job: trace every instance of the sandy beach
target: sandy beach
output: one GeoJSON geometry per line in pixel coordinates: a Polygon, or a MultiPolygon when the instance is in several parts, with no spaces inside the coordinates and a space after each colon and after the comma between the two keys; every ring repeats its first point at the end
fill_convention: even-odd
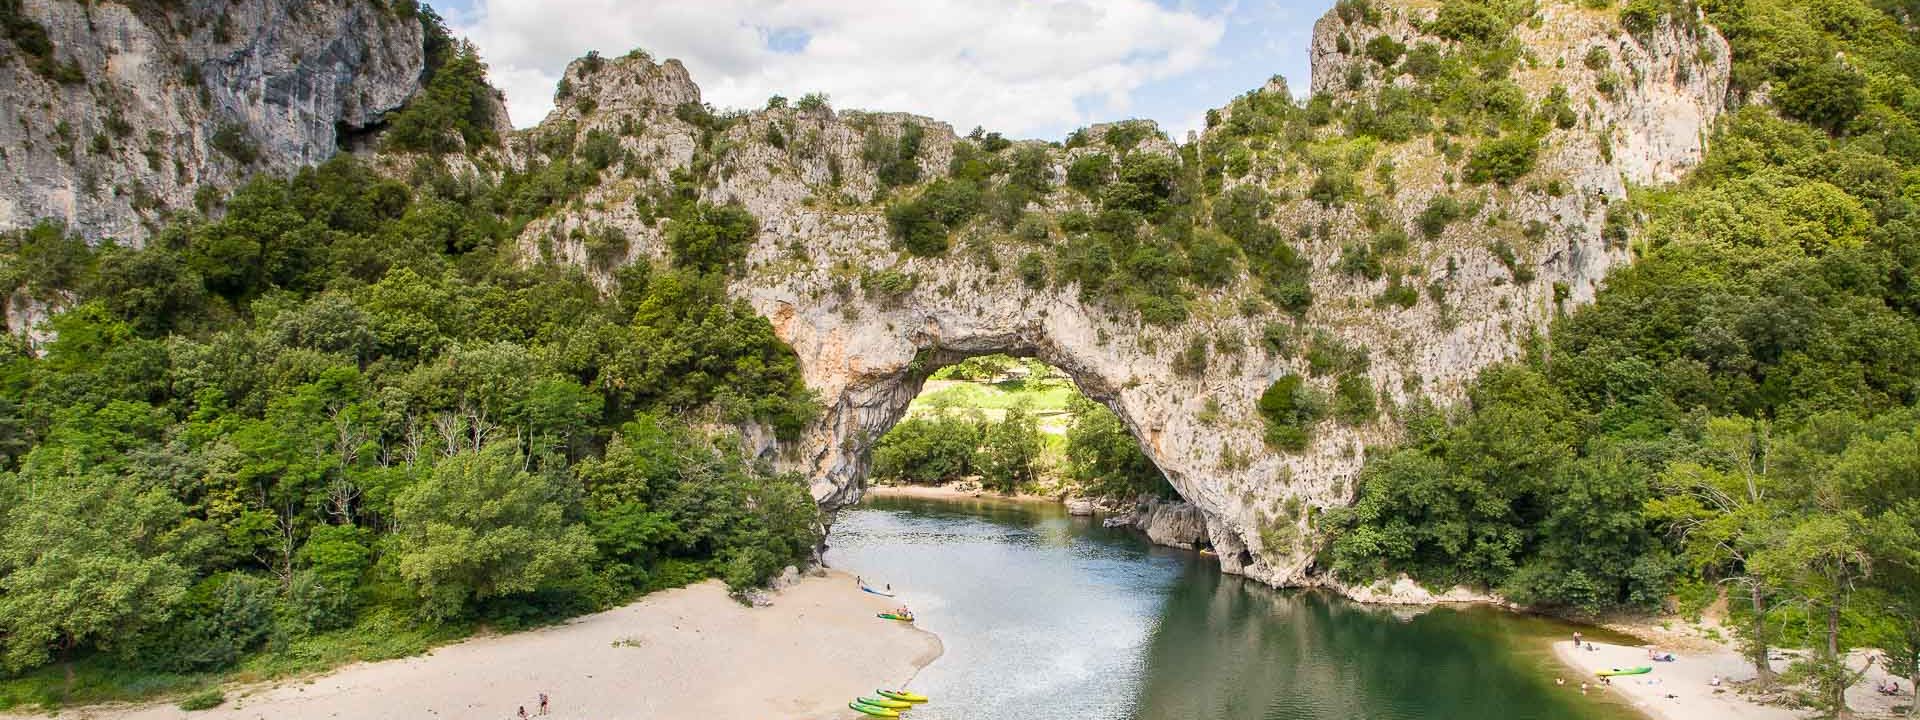
{"type": "Polygon", "coordinates": [[[876,618],[874,613],[892,606],[891,600],[859,591],[852,577],[836,571],[824,577],[807,577],[774,595],[772,607],[748,608],[729,598],[718,580],[654,594],[626,606],[540,630],[472,639],[413,658],[348,666],[324,675],[227,691],[228,703],[214,710],[188,713],[171,704],[98,706],[63,709],[59,717],[125,720],[278,720],[467,718],[512,719],[521,705],[535,712],[537,693],[549,693],[554,720],[726,717],[781,718],[843,718],[852,714],[845,702],[880,687],[903,685],[943,652],[938,638],[913,626],[876,618]]]}
{"type": "MultiPolygon", "coordinates": [[[[1678,651],[1674,662],[1650,662],[1647,647],[1591,643],[1595,650],[1575,649],[1571,640],[1554,642],[1554,652],[1561,661],[1579,671],[1568,677],[1567,691],[1578,692],[1578,683],[1584,681],[1593,685],[1588,691],[1620,693],[1634,708],[1657,720],[1795,720],[1808,717],[1808,712],[1761,704],[1744,697],[1732,684],[1754,679],[1754,667],[1738,654],[1725,648],[1678,651]],[[1594,672],[1602,669],[1649,666],[1655,669],[1647,675],[1615,677],[1611,686],[1599,685],[1594,672]],[[1723,685],[1715,688],[1710,682],[1716,674],[1723,679],[1723,685]]],[[[1910,692],[1898,699],[1875,694],[1872,685],[1885,679],[1884,670],[1876,664],[1848,693],[1849,704],[1857,713],[1867,717],[1884,716],[1895,706],[1913,702],[1910,692]]],[[[1856,655],[1851,664],[1858,668],[1866,663],[1865,655],[1856,655]]],[[[1786,663],[1778,660],[1775,670],[1784,669],[1786,663]]]]}
{"type": "Polygon", "coordinates": [[[948,485],[869,485],[864,490],[865,495],[877,497],[899,497],[941,499],[978,499],[1033,503],[1060,504],[1061,500],[1056,497],[1023,493],[1008,495],[985,490],[964,490],[948,485]]]}

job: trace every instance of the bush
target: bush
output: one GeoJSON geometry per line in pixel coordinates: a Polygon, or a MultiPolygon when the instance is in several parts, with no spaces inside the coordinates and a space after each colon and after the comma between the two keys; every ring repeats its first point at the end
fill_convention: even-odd
{"type": "Polygon", "coordinates": [[[216,688],[195,693],[184,698],[178,703],[179,709],[190,712],[213,709],[224,704],[225,698],[222,691],[216,688]]]}
{"type": "Polygon", "coordinates": [[[1833,59],[1797,73],[1787,80],[1774,98],[1783,113],[1835,133],[1843,131],[1866,106],[1866,79],[1839,59],[1833,59]]]}
{"type": "Polygon", "coordinates": [[[1501,185],[1508,185],[1533,170],[1541,144],[1539,137],[1529,134],[1515,133],[1482,142],[1467,162],[1465,177],[1469,182],[1478,183],[1494,182],[1501,185]]]}
{"type": "Polygon", "coordinates": [[[1337,381],[1333,404],[1333,415],[1342,422],[1351,425],[1358,425],[1372,421],[1377,412],[1374,389],[1368,376],[1361,373],[1354,373],[1342,377],[1337,381]]]}
{"type": "Polygon", "coordinates": [[[1499,15],[1483,0],[1444,0],[1434,20],[1422,29],[1428,33],[1457,42],[1471,44],[1493,44],[1506,39],[1513,24],[1499,15]]]}
{"type": "Polygon", "coordinates": [[[1017,265],[1017,271],[1023,283],[1029,288],[1035,290],[1042,290],[1048,286],[1050,278],[1050,270],[1044,256],[1037,252],[1029,252],[1021,257],[1017,265]]]}
{"type": "Polygon", "coordinates": [[[1464,215],[1465,208],[1459,201],[1448,195],[1435,195],[1415,220],[1424,236],[1430,239],[1437,238],[1447,226],[1464,215]]]}
{"type": "Polygon", "coordinates": [[[703,272],[726,274],[733,272],[743,263],[758,233],[758,223],[744,207],[736,204],[716,205],[700,202],[682,209],[668,222],[667,241],[675,265],[703,272]]]}
{"type": "Polygon", "coordinates": [[[876,478],[916,483],[940,483],[973,474],[975,452],[982,438],[980,424],[974,421],[942,414],[910,417],[898,423],[875,444],[872,452],[873,474],[876,478]]]}
{"type": "Polygon", "coordinates": [[[1406,54],[1406,45],[1389,36],[1380,35],[1369,40],[1364,49],[1367,56],[1376,63],[1385,68],[1391,68],[1406,54]]]}
{"type": "Polygon", "coordinates": [[[1107,182],[1113,165],[1111,156],[1101,153],[1082,155],[1069,166],[1067,177],[1067,185],[1091,197],[1097,196],[1100,190],[1107,182]]]}
{"type": "Polygon", "coordinates": [[[238,123],[229,122],[219,125],[209,139],[210,146],[242,165],[251,165],[259,159],[259,146],[245,126],[238,123]]]}
{"type": "Polygon", "coordinates": [[[943,179],[930,184],[918,197],[895,201],[886,209],[889,226],[896,243],[913,255],[927,257],[943,254],[951,245],[950,234],[961,227],[980,211],[981,201],[978,187],[971,182],[943,179]]]}
{"type": "Polygon", "coordinates": [[[1306,447],[1311,426],[1324,414],[1323,404],[1318,395],[1299,375],[1290,373],[1278,379],[1263,392],[1256,406],[1266,425],[1265,439],[1268,445],[1278,450],[1299,451],[1306,447]]]}

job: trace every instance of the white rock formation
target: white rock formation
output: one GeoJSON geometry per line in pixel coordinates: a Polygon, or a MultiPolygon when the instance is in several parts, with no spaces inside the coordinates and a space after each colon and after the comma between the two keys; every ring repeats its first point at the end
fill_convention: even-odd
{"type": "Polygon", "coordinates": [[[57,62],[75,71],[78,82],[62,83],[31,69],[23,51],[0,38],[0,227],[1,232],[53,218],[90,237],[139,244],[169,211],[192,210],[197,189],[227,190],[255,171],[282,173],[325,160],[341,150],[341,139],[375,126],[383,114],[401,107],[417,90],[424,65],[422,24],[370,0],[190,0],[176,10],[158,9],[174,3],[55,0],[23,0],[24,15],[45,27],[57,62]],[[214,147],[213,137],[223,131],[257,150],[258,160],[246,165],[214,147]]]}
{"type": "MultiPolygon", "coordinates": [[[[986,231],[959,239],[947,257],[913,259],[893,250],[860,149],[868,133],[894,138],[909,123],[924,128],[923,174],[943,175],[956,138],[946,125],[913,116],[778,109],[752,112],[728,130],[704,199],[745,204],[762,223],[746,274],[731,285],[791,344],[827,411],[798,444],[781,448],[761,436],[762,452],[812,477],[814,496],[831,509],[859,498],[870,445],[898,420],[930,372],[967,357],[995,352],[1037,357],[1065,371],[1084,393],[1114,409],[1193,509],[1177,523],[1148,523],[1176,544],[1195,544],[1170,528],[1201,526],[1226,568],[1274,584],[1310,584],[1316,510],[1348,503],[1367,447],[1396,439],[1391,419],[1353,427],[1325,421],[1304,453],[1269,451],[1254,402],[1277,376],[1306,369],[1297,352],[1268,355],[1255,342],[1270,323],[1292,326],[1298,338],[1320,330],[1371,350],[1371,380],[1387,402],[1454,402],[1481,368],[1510,357],[1566,303],[1588,302],[1607,273],[1630,257],[1623,244],[1602,238],[1609,202],[1624,197],[1628,185],[1670,182],[1702,156],[1705,137],[1725,101],[1727,46],[1713,31],[1664,27],[1643,39],[1628,37],[1609,13],[1546,2],[1542,22],[1516,31],[1536,56],[1513,76],[1535,102],[1562,85],[1582,104],[1575,127],[1551,131],[1531,181],[1561,187],[1488,191],[1482,212],[1413,251],[1418,274],[1443,285],[1447,302],[1384,310],[1371,301],[1387,283],[1343,276],[1331,268],[1345,239],[1365,236],[1357,208],[1285,203],[1271,221],[1283,228],[1325,224],[1333,231],[1301,242],[1314,264],[1314,308],[1302,318],[1240,312],[1240,288],[1200,294],[1191,321],[1172,327],[1141,326],[1132,314],[1082,302],[1074,286],[1029,290],[1011,271],[1020,254],[1041,247],[986,231]],[[1187,378],[1172,371],[1172,356],[1194,337],[1220,341],[1205,372],[1187,378]],[[862,277],[878,270],[911,275],[914,289],[886,298],[862,290],[862,277]],[[1489,247],[1504,240],[1537,279],[1520,283],[1489,247]],[[1609,67],[1588,71],[1583,59],[1594,45],[1609,48],[1609,67]],[[1604,71],[1630,80],[1608,95],[1594,89],[1604,71]],[[1500,213],[1511,221],[1498,228],[1484,220],[1500,213]],[[1541,231],[1525,236],[1513,229],[1531,222],[1541,231]]],[[[633,240],[632,258],[661,256],[661,224],[639,220],[629,199],[694,159],[699,131],[674,117],[674,105],[697,100],[698,91],[677,63],[628,58],[567,71],[574,93],[597,100],[588,114],[563,104],[545,126],[614,131],[633,118],[645,129],[622,140],[652,176],[601,185],[569,210],[527,228],[525,251],[585,257],[568,236],[573,229],[612,224],[633,240]]],[[[1397,169],[1395,202],[1409,217],[1439,192],[1474,192],[1449,180],[1456,170],[1425,141],[1382,146],[1397,169]]],[[[1413,9],[1390,9],[1378,27],[1347,27],[1331,15],[1315,28],[1314,88],[1346,98],[1342,77],[1357,59],[1333,51],[1335,33],[1349,33],[1357,50],[1371,33],[1388,32],[1414,42],[1413,9]]],[[[1299,197],[1308,178],[1257,165],[1246,180],[1299,197]]],[[[1086,207],[1086,200],[1062,188],[1047,199],[1046,210],[1086,207]]],[[[1075,151],[1048,150],[1057,183],[1075,151]]],[[[1178,152],[1156,140],[1145,151],[1178,152]]]]}
{"type": "MultiPolygon", "coordinates": [[[[1665,26],[1640,39],[1622,32],[1612,14],[1563,0],[1542,3],[1541,22],[1515,30],[1530,52],[1512,76],[1535,104],[1561,85],[1575,98],[1578,122],[1549,132],[1535,170],[1514,189],[1461,187],[1458,164],[1428,142],[1382,143],[1371,163],[1392,162],[1391,191],[1371,172],[1357,179],[1367,194],[1387,198],[1403,227],[1438,193],[1482,196],[1477,211],[1398,260],[1446,302],[1422,299],[1406,310],[1373,302],[1389,282],[1348,276],[1333,269],[1344,242],[1367,236],[1361,208],[1301,201],[1311,177],[1294,159],[1262,155],[1237,183],[1255,183],[1285,199],[1267,221],[1282,229],[1309,228],[1295,243],[1313,265],[1313,308],[1298,318],[1248,302],[1248,282],[1196,293],[1188,322],[1144,327],[1133,312],[1084,302],[1073,285],[1030,289],[1013,271],[1022,254],[1055,250],[1058,235],[1037,242],[971,226],[944,257],[914,259],[894,250],[863,146],[919,127],[922,177],[943,176],[958,140],[946,124],[910,115],[784,108],[751,112],[711,139],[678,108],[701,97],[683,66],[638,55],[575,62],[565,74],[570,93],[542,125],[510,139],[499,157],[457,167],[521,166],[544,134],[602,132],[616,136],[630,156],[581,198],[528,225],[520,239],[524,254],[592,265],[576,230],[616,227],[630,240],[624,263],[664,257],[663,222],[640,210],[646,200],[700,160],[703,200],[743,203],[761,223],[746,269],[731,285],[792,346],[825,411],[798,442],[779,444],[762,429],[748,427],[748,444],[780,464],[809,474],[815,499],[831,510],[859,499],[872,443],[898,421],[930,372],[970,356],[999,353],[1036,357],[1065,371],[1085,394],[1113,408],[1191,508],[1161,524],[1164,538],[1188,543],[1199,525],[1226,569],[1273,584],[1311,584],[1317,510],[1349,503],[1366,448],[1398,437],[1391,413],[1358,427],[1323,421],[1301,453],[1269,450],[1255,402],[1276,377],[1307,370],[1298,347],[1266,351],[1258,340],[1269,327],[1286,328],[1297,343],[1318,332],[1370,350],[1369,379],[1387,405],[1455,402],[1483,367],[1509,358],[1566,303],[1588,302],[1607,273],[1631,257],[1623,243],[1603,237],[1610,205],[1632,185],[1669,182],[1698,160],[1727,93],[1728,48],[1711,30],[1665,26]],[[1173,356],[1196,339],[1211,345],[1204,371],[1175,373],[1173,356]],[[863,282],[882,271],[912,277],[912,289],[888,294],[863,282]],[[1600,72],[1585,67],[1591,47],[1609,49],[1600,72]],[[1510,247],[1511,268],[1493,250],[1510,247]]],[[[12,148],[0,178],[0,230],[52,215],[98,237],[130,233],[152,214],[133,208],[133,187],[178,207],[199,183],[229,184],[240,171],[208,146],[208,136],[224,121],[242,120],[263,147],[266,167],[283,168],[324,158],[338,147],[333,124],[362,125],[406,98],[419,72],[418,25],[384,19],[358,2],[319,3],[290,10],[268,0],[238,0],[228,11],[249,21],[226,30],[189,23],[184,40],[164,38],[120,4],[29,0],[28,7],[98,80],[84,88],[56,88],[18,63],[0,65],[0,144],[12,148]],[[132,141],[109,139],[109,152],[70,162],[116,106],[133,126],[132,141]],[[54,126],[74,124],[75,149],[62,150],[54,126]],[[140,153],[155,145],[165,153],[155,168],[140,153]],[[200,82],[183,81],[186,67],[199,68],[200,82]]],[[[1341,102],[1382,83],[1410,82],[1355,63],[1369,36],[1386,32],[1413,43],[1430,3],[1409,1],[1384,5],[1378,25],[1352,28],[1331,16],[1315,26],[1313,88],[1341,102]]],[[[1044,149],[1055,188],[1038,209],[1053,212],[1090,207],[1087,199],[1060,186],[1075,150],[1020,143],[1044,149]]],[[[188,17],[211,18],[225,0],[196,0],[188,17]]],[[[1183,149],[1153,137],[1141,152],[1176,153],[1183,149]]]]}

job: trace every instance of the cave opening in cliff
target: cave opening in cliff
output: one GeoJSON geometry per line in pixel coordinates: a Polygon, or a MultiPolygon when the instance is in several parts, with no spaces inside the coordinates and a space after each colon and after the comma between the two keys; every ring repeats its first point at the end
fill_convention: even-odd
{"type": "Polygon", "coordinates": [[[1071,499],[1074,512],[1131,511],[1139,502],[1179,498],[1163,472],[1144,451],[1134,429],[1115,412],[1083,392],[1069,373],[1035,358],[990,354],[968,357],[931,372],[898,420],[871,449],[868,479],[872,484],[1071,499]]]}

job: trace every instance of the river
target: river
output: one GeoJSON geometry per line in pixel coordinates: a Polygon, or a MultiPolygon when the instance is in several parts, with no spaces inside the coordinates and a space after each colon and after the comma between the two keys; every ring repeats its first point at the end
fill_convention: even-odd
{"type": "Polygon", "coordinates": [[[912,683],[934,701],[909,713],[911,720],[1092,719],[1448,720],[1624,720],[1638,715],[1600,693],[1581,695],[1574,675],[1553,660],[1547,641],[1570,634],[1571,625],[1489,608],[1393,609],[1360,605],[1318,592],[1279,591],[1220,572],[1212,560],[1196,553],[1152,546],[1135,533],[1068,516],[1059,505],[994,501],[877,497],[840,514],[831,533],[827,563],[893,589],[917,613],[919,626],[940,636],[947,651],[912,683]]]}

